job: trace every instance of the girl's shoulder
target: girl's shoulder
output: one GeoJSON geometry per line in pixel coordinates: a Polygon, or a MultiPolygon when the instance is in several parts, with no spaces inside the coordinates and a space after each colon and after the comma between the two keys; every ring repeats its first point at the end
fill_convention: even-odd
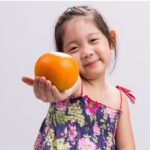
{"type": "Polygon", "coordinates": [[[104,100],[108,106],[109,105],[112,109],[113,108],[120,110],[121,100],[121,94],[119,90],[115,87],[111,85],[109,85],[108,87],[107,94],[108,92],[107,96],[108,95],[106,99],[104,100]]]}
{"type": "Polygon", "coordinates": [[[122,110],[122,105],[125,103],[127,103],[128,99],[133,103],[135,103],[135,96],[130,92],[132,91],[122,86],[118,85],[115,86],[109,86],[109,92],[110,98],[108,102],[109,105],[116,108],[120,110],[122,110]]]}

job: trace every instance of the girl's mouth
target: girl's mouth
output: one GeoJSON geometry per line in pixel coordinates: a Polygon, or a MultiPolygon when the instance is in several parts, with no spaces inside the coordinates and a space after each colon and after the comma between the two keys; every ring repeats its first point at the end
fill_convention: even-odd
{"type": "Polygon", "coordinates": [[[97,64],[99,60],[95,60],[90,62],[89,62],[84,65],[84,67],[93,67],[97,65],[95,64],[97,64]]]}

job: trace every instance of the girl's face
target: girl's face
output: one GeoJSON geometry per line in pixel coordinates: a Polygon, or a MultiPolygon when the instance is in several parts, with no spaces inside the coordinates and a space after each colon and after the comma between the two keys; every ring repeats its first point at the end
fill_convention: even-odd
{"type": "Polygon", "coordinates": [[[95,79],[101,77],[105,75],[105,72],[109,64],[111,58],[112,52],[112,50],[111,50],[107,39],[101,31],[99,30],[91,19],[81,16],[83,17],[76,17],[69,21],[65,23],[64,28],[65,26],[65,31],[63,37],[63,50],[64,52],[69,54],[75,58],[79,66],[80,74],[83,77],[87,79],[95,79]]]}

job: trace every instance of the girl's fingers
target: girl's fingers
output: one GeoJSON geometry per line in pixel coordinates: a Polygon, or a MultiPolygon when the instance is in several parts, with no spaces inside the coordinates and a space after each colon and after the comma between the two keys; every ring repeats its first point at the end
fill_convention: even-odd
{"type": "Polygon", "coordinates": [[[33,89],[36,97],[38,98],[39,96],[38,95],[38,91],[39,81],[39,77],[35,77],[35,80],[33,85],[33,89]]]}
{"type": "Polygon", "coordinates": [[[60,92],[56,87],[56,86],[53,85],[51,89],[52,93],[53,96],[55,101],[60,100],[58,101],[64,100],[64,98],[62,94],[60,92]]]}
{"type": "Polygon", "coordinates": [[[46,81],[45,77],[40,77],[39,80],[38,93],[39,91],[40,95],[43,95],[45,92],[45,87],[46,81]]]}
{"type": "Polygon", "coordinates": [[[23,76],[22,79],[22,81],[28,85],[33,86],[34,82],[34,80],[33,79],[29,77],[23,76]]]}
{"type": "Polygon", "coordinates": [[[56,101],[58,98],[58,93],[57,89],[53,84],[51,88],[52,95],[56,101]]]}
{"type": "Polygon", "coordinates": [[[44,79],[45,81],[44,77],[36,77],[35,79],[34,86],[34,90],[35,96],[39,99],[44,100],[42,101],[46,101],[46,97],[44,93],[45,88],[44,83],[45,85],[44,81],[45,83],[44,79]]]}
{"type": "Polygon", "coordinates": [[[37,77],[35,78],[34,87],[34,92],[36,97],[41,100],[45,102],[51,102],[51,98],[53,101],[53,96],[51,94],[51,83],[52,82],[48,81],[48,84],[46,78],[44,77],[37,77]]]}
{"type": "Polygon", "coordinates": [[[50,81],[48,80],[46,81],[45,90],[45,94],[47,98],[47,101],[52,102],[54,101],[54,97],[53,97],[51,89],[52,85],[50,81]]]}
{"type": "Polygon", "coordinates": [[[41,100],[45,102],[53,102],[60,101],[64,100],[67,96],[67,94],[68,96],[67,91],[63,93],[60,92],[56,87],[57,86],[52,85],[51,81],[45,79],[47,78],[44,77],[36,77],[34,81],[33,86],[34,92],[36,97],[41,100]]]}

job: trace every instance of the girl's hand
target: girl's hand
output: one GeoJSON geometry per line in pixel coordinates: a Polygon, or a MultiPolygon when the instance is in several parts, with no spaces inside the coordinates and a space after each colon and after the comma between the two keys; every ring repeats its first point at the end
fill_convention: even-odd
{"type": "Polygon", "coordinates": [[[22,77],[22,81],[28,85],[33,86],[34,93],[36,97],[37,98],[45,102],[51,102],[62,101],[69,97],[70,95],[71,97],[71,89],[69,89],[63,92],[59,92],[59,90],[55,87],[57,86],[52,85],[52,83],[44,77],[35,77],[35,80],[32,79],[28,77],[22,77]]]}

